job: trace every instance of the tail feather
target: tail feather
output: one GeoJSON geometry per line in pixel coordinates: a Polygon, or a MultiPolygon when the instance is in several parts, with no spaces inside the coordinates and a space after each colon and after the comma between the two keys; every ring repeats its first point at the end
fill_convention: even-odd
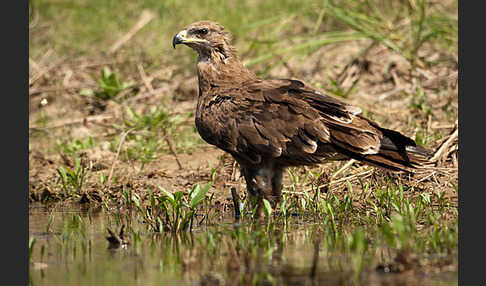
{"type": "Polygon", "coordinates": [[[383,135],[379,152],[375,154],[357,154],[348,150],[341,150],[341,152],[350,157],[364,162],[373,165],[387,169],[397,171],[410,171],[425,166],[432,155],[432,151],[416,144],[416,142],[410,138],[403,135],[399,132],[383,128],[379,128],[383,135]]]}
{"type": "Polygon", "coordinates": [[[380,150],[377,154],[373,154],[364,156],[363,160],[372,164],[378,165],[389,169],[411,171],[409,170],[419,168],[426,164],[432,155],[432,151],[425,148],[423,146],[417,145],[415,141],[408,137],[407,137],[396,131],[382,128],[379,128],[383,135],[381,142],[380,150]]]}
{"type": "Polygon", "coordinates": [[[430,155],[421,151],[419,153],[418,149],[413,149],[413,151],[408,151],[412,149],[407,147],[405,152],[392,151],[388,150],[380,150],[380,152],[376,154],[368,155],[364,156],[362,160],[368,163],[389,169],[399,171],[410,171],[421,167],[427,164],[430,155]]]}

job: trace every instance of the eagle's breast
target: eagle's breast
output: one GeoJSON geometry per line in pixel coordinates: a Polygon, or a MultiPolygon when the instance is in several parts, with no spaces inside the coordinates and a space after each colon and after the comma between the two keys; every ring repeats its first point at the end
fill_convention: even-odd
{"type": "Polygon", "coordinates": [[[211,144],[223,149],[228,149],[233,141],[234,134],[234,128],[232,128],[232,114],[228,109],[227,102],[231,99],[226,96],[208,93],[199,97],[197,109],[196,111],[195,122],[196,127],[202,139],[211,144]]]}

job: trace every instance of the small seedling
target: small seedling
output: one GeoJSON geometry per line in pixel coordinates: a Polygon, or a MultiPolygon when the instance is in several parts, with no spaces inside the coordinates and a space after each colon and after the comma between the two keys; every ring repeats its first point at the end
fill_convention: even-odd
{"type": "Polygon", "coordinates": [[[45,232],[47,233],[51,233],[51,228],[53,220],[53,216],[54,215],[50,214],[48,219],[48,223],[47,221],[45,232]]]}
{"type": "Polygon", "coordinates": [[[265,199],[263,199],[264,208],[265,216],[266,214],[267,218],[271,218],[272,217],[272,213],[273,211],[271,205],[269,201],[265,199]]]}
{"type": "Polygon", "coordinates": [[[61,184],[63,189],[67,195],[71,195],[75,192],[79,194],[81,192],[84,182],[87,171],[87,168],[83,165],[81,163],[79,158],[76,158],[75,162],[75,166],[74,170],[70,168],[60,167],[57,170],[61,184]]]}
{"type": "Polygon", "coordinates": [[[98,84],[98,91],[94,91],[90,89],[85,89],[81,91],[81,95],[93,96],[100,99],[105,100],[113,99],[122,91],[131,87],[135,86],[135,81],[125,82],[120,81],[118,74],[111,71],[110,67],[104,67],[101,73],[101,78],[94,78],[98,84]]]}
{"type": "Polygon", "coordinates": [[[30,238],[29,239],[29,260],[33,259],[32,258],[33,251],[36,241],[37,240],[33,237],[32,237],[30,238]]]}

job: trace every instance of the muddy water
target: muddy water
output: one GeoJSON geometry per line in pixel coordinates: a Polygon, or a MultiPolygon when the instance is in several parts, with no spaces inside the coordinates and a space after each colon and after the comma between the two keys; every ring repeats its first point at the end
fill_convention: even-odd
{"type": "Polygon", "coordinates": [[[29,214],[29,236],[35,238],[29,271],[30,285],[240,285],[421,285],[457,285],[457,274],[426,275],[405,273],[395,274],[385,273],[374,266],[377,259],[364,256],[356,257],[339,251],[314,223],[304,223],[296,219],[285,226],[255,225],[234,222],[230,217],[208,227],[201,227],[181,235],[149,233],[136,215],[126,216],[132,224],[124,231],[130,242],[126,248],[109,249],[107,227],[118,231],[117,218],[101,209],[84,210],[77,207],[48,209],[40,205],[32,205],[29,214]]]}

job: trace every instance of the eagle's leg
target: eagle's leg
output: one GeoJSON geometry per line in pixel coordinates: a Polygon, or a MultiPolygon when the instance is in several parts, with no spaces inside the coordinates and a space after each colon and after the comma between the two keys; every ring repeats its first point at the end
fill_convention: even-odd
{"type": "Polygon", "coordinates": [[[283,167],[275,167],[273,168],[272,187],[272,192],[271,197],[272,195],[272,201],[275,207],[277,203],[279,203],[282,197],[282,187],[283,189],[282,181],[284,169],[283,167]]]}
{"type": "Polygon", "coordinates": [[[255,218],[260,218],[263,208],[263,200],[264,198],[272,202],[274,201],[273,188],[273,175],[274,173],[272,168],[264,167],[242,167],[242,173],[245,178],[247,186],[247,191],[253,207],[256,204],[255,218]]]}

